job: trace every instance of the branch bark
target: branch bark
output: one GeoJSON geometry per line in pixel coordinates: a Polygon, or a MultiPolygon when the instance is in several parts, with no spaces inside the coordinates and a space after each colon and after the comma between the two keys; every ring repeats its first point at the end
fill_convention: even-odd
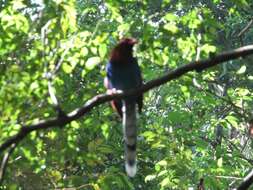
{"type": "Polygon", "coordinates": [[[242,37],[250,28],[253,24],[253,19],[251,19],[247,25],[245,25],[247,26],[243,28],[238,35],[238,37],[242,37]]]}
{"type": "Polygon", "coordinates": [[[250,187],[253,182],[253,170],[251,170],[251,172],[244,178],[242,183],[240,184],[238,188],[234,189],[235,190],[246,190],[250,187]]]}
{"type": "Polygon", "coordinates": [[[0,154],[9,147],[13,144],[17,144],[33,131],[38,131],[38,130],[51,128],[59,126],[63,126],[83,116],[95,107],[99,105],[114,99],[121,99],[131,95],[135,95],[143,93],[148,91],[154,88],[164,84],[172,80],[180,77],[186,73],[191,71],[195,71],[199,72],[206,69],[227,61],[236,59],[240,57],[244,57],[253,54],[253,45],[249,45],[234,50],[222,53],[206,60],[194,61],[190,63],[180,67],[174,70],[159,78],[150,81],[143,85],[141,88],[130,90],[126,92],[119,92],[115,94],[100,94],[95,96],[89,100],[81,107],[63,116],[60,116],[46,120],[42,120],[35,124],[31,125],[23,126],[16,135],[10,137],[4,142],[0,146],[0,154]]]}
{"type": "Polygon", "coordinates": [[[9,159],[12,153],[17,145],[18,144],[12,144],[9,150],[9,151],[4,154],[0,168],[0,185],[2,184],[6,170],[9,159]]]}

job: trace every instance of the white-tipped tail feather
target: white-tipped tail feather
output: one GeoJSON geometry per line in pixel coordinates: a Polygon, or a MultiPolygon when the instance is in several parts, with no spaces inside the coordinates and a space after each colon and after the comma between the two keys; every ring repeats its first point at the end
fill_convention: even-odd
{"type": "Polygon", "coordinates": [[[128,176],[130,177],[134,177],[136,175],[137,169],[136,163],[133,165],[132,166],[130,165],[126,162],[125,164],[125,168],[128,176]]]}
{"type": "Polygon", "coordinates": [[[125,169],[129,177],[134,177],[137,171],[136,160],[136,154],[137,134],[136,115],[136,106],[134,101],[134,103],[127,101],[123,101],[123,106],[122,110],[123,114],[123,128],[125,144],[125,169]]]}

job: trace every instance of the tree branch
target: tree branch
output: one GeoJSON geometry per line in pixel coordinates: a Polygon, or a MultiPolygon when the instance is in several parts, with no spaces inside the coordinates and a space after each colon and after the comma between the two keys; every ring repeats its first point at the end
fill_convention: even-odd
{"type": "Polygon", "coordinates": [[[239,187],[233,190],[246,190],[250,187],[253,182],[253,170],[251,170],[251,172],[244,178],[242,183],[238,186],[239,187]]]}
{"type": "Polygon", "coordinates": [[[214,176],[215,178],[228,179],[240,180],[244,179],[240,177],[228,176],[214,176]]]}
{"type": "Polygon", "coordinates": [[[137,89],[130,90],[126,92],[121,92],[114,94],[100,94],[95,96],[89,100],[81,107],[69,113],[64,116],[59,116],[55,118],[51,118],[47,120],[42,120],[35,124],[31,125],[23,126],[16,135],[10,137],[4,142],[0,146],[0,153],[4,151],[14,143],[16,144],[22,140],[29,134],[33,131],[41,130],[42,129],[46,129],[59,126],[63,126],[81,117],[87,113],[96,106],[114,99],[121,99],[127,97],[131,95],[135,95],[140,94],[146,92],[151,89],[157,87],[181,76],[188,72],[193,71],[197,71],[199,72],[206,69],[227,61],[235,59],[253,54],[253,45],[249,45],[230,51],[226,52],[205,60],[194,61],[186,65],[180,67],[174,70],[159,78],[150,81],[145,84],[141,87],[137,89]]]}
{"type": "Polygon", "coordinates": [[[9,150],[9,151],[4,154],[0,168],[0,184],[2,184],[4,177],[5,172],[6,170],[9,159],[10,156],[16,147],[17,144],[12,144],[9,150]]]}
{"type": "Polygon", "coordinates": [[[239,37],[243,37],[241,36],[244,35],[250,28],[253,24],[253,17],[246,26],[247,27],[245,27],[241,30],[237,36],[239,37]]]}

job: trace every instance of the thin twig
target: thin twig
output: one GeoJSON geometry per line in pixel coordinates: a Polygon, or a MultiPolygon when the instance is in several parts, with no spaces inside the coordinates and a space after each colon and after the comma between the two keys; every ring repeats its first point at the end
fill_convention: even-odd
{"type": "Polygon", "coordinates": [[[47,63],[45,57],[45,52],[46,46],[48,42],[48,39],[46,37],[48,28],[50,25],[52,21],[53,20],[49,20],[41,29],[41,38],[43,47],[42,56],[43,63],[46,69],[47,67],[47,63]]]}
{"type": "MultiPolygon", "coordinates": [[[[56,64],[56,65],[54,69],[51,73],[51,77],[53,78],[60,69],[61,66],[67,53],[68,53],[71,47],[69,45],[64,51],[61,56],[59,60],[56,64]]],[[[71,42],[73,43],[76,37],[76,34],[74,34],[70,39],[71,42]]]]}
{"type": "Polygon", "coordinates": [[[238,180],[242,180],[244,178],[239,177],[229,176],[214,176],[217,178],[230,179],[238,180]]]}
{"type": "Polygon", "coordinates": [[[93,187],[93,184],[89,183],[87,184],[85,184],[77,187],[73,187],[61,188],[55,188],[55,190],[74,190],[83,189],[85,187],[90,187],[88,186],[93,187]]]}
{"type": "Polygon", "coordinates": [[[246,33],[250,28],[253,24],[253,19],[251,19],[247,25],[246,24],[246,28],[245,26],[237,36],[240,37],[243,35],[245,34],[243,33],[246,33]]]}
{"type": "Polygon", "coordinates": [[[8,163],[10,157],[12,153],[16,147],[17,144],[12,144],[8,152],[5,153],[3,157],[0,169],[0,185],[1,185],[4,179],[4,177],[8,163]]]}
{"type": "Polygon", "coordinates": [[[224,101],[225,102],[226,102],[230,105],[235,109],[234,111],[243,118],[247,119],[248,114],[246,114],[244,109],[240,107],[233,103],[231,99],[228,96],[228,99],[224,97],[220,96],[208,89],[204,89],[199,83],[197,83],[196,79],[193,79],[193,86],[199,90],[204,91],[204,92],[214,96],[224,101]],[[239,110],[243,112],[244,113],[242,113],[236,110],[239,110]]]}
{"type": "Polygon", "coordinates": [[[54,106],[58,107],[59,105],[58,101],[55,94],[54,93],[53,86],[52,88],[51,80],[49,80],[48,83],[48,87],[49,95],[54,106]]]}
{"type": "MultiPolygon", "coordinates": [[[[52,87],[52,82],[55,77],[57,72],[59,71],[62,64],[66,55],[68,52],[70,48],[70,46],[67,46],[69,47],[65,49],[61,56],[59,60],[55,65],[56,65],[53,71],[46,74],[46,78],[48,79],[48,90],[50,98],[54,107],[58,113],[59,116],[65,116],[65,114],[60,105],[54,92],[53,85],[52,87]]],[[[76,36],[76,35],[75,35],[71,37],[71,41],[72,43],[76,36]]]]}

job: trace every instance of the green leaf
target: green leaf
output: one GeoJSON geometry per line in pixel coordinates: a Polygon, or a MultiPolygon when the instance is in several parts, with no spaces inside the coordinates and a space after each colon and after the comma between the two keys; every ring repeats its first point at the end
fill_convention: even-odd
{"type": "Polygon", "coordinates": [[[157,164],[155,165],[155,169],[158,173],[161,169],[161,166],[157,164]]]}
{"type": "Polygon", "coordinates": [[[157,135],[153,132],[151,131],[147,131],[143,133],[142,136],[146,138],[147,141],[153,141],[156,136],[157,135]]]}
{"type": "Polygon", "coordinates": [[[65,73],[70,74],[72,72],[73,68],[72,66],[65,62],[65,63],[62,64],[62,68],[65,73]]]}
{"type": "Polygon", "coordinates": [[[26,7],[25,4],[21,1],[23,0],[15,0],[13,3],[12,1],[13,5],[13,9],[16,10],[21,9],[26,7]]]}
{"type": "Polygon", "coordinates": [[[166,166],[167,165],[167,161],[166,160],[162,160],[157,163],[157,164],[161,166],[166,166]]]}
{"type": "Polygon", "coordinates": [[[162,176],[168,173],[168,170],[164,170],[158,173],[158,177],[162,176]]]}
{"type": "Polygon", "coordinates": [[[117,30],[122,33],[127,33],[129,31],[130,27],[131,26],[127,23],[126,23],[119,25],[119,26],[117,30]]]}
{"type": "Polygon", "coordinates": [[[88,53],[88,49],[86,47],[82,47],[80,52],[81,56],[87,56],[88,53]]]}
{"type": "Polygon", "coordinates": [[[79,123],[77,121],[73,121],[70,123],[71,127],[73,127],[75,129],[79,129],[80,127],[79,123]]]}
{"type": "Polygon", "coordinates": [[[155,179],[156,179],[156,175],[149,175],[145,177],[145,182],[151,181],[155,179]]]}
{"type": "Polygon", "coordinates": [[[189,89],[187,86],[181,86],[181,90],[183,93],[185,97],[190,98],[190,94],[189,89]]]}
{"type": "Polygon", "coordinates": [[[244,74],[245,73],[247,68],[246,67],[244,64],[242,67],[241,65],[241,67],[237,72],[237,74],[244,74]]]}
{"type": "Polygon", "coordinates": [[[85,65],[86,69],[91,70],[92,70],[96,67],[95,66],[99,64],[101,60],[100,61],[100,57],[92,57],[88,59],[85,65]]]}
{"type": "Polygon", "coordinates": [[[235,116],[229,115],[227,116],[226,116],[225,120],[226,120],[234,126],[232,127],[237,127],[238,125],[237,120],[238,120],[235,116]]]}
{"type": "Polygon", "coordinates": [[[105,125],[104,123],[101,127],[102,131],[102,133],[107,140],[109,136],[109,125],[105,123],[105,125]]]}
{"type": "Polygon", "coordinates": [[[239,96],[240,97],[246,96],[250,94],[250,93],[249,89],[245,88],[236,88],[235,92],[236,90],[236,92],[239,96]]]}
{"type": "Polygon", "coordinates": [[[94,189],[95,190],[101,190],[98,184],[92,184],[92,186],[94,189]]]}
{"type": "Polygon", "coordinates": [[[167,30],[173,34],[177,33],[179,31],[177,25],[176,27],[176,23],[172,22],[168,23],[164,25],[164,29],[167,30]]]}
{"type": "Polygon", "coordinates": [[[174,14],[170,13],[167,14],[163,17],[168,21],[175,21],[179,18],[174,14]]]}
{"type": "Polygon", "coordinates": [[[223,158],[222,157],[218,159],[217,162],[217,166],[221,168],[223,164],[223,158]]]}
{"type": "Polygon", "coordinates": [[[164,187],[167,186],[171,184],[171,181],[169,177],[165,177],[167,178],[164,178],[160,184],[163,188],[164,187]]]}
{"type": "Polygon", "coordinates": [[[204,44],[201,48],[201,50],[205,52],[207,54],[212,53],[210,52],[215,52],[216,51],[216,47],[212,45],[206,44],[204,44]]]}
{"type": "Polygon", "coordinates": [[[98,49],[99,53],[99,54],[101,58],[104,58],[107,52],[107,48],[106,44],[101,44],[99,47],[99,51],[98,49]]]}

